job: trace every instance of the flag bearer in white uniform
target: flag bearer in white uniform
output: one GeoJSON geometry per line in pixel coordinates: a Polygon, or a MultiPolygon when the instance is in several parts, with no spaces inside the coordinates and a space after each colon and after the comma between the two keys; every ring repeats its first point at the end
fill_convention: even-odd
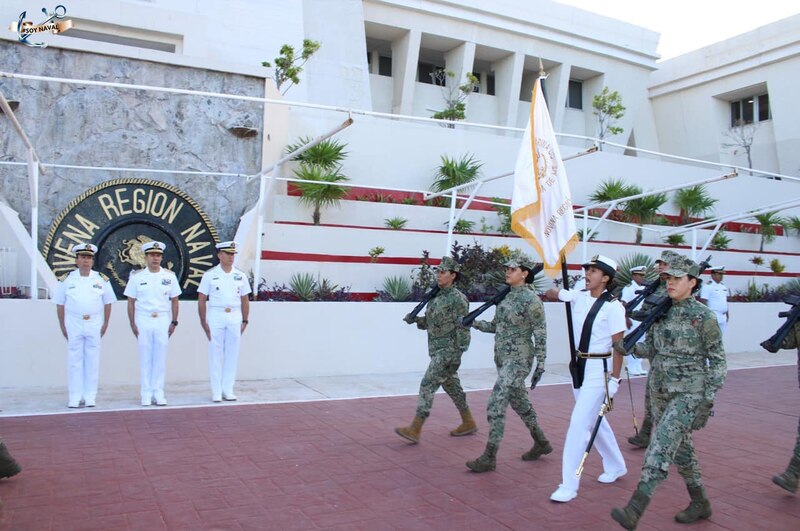
{"type": "MultiPolygon", "coordinates": [[[[637,291],[645,288],[646,266],[642,265],[629,268],[631,283],[624,287],[620,296],[620,300],[626,307],[627,315],[642,308],[644,301],[640,302],[635,308],[628,308],[627,304],[637,296],[637,291]]],[[[633,355],[629,355],[625,357],[627,368],[630,375],[647,375],[647,371],[642,365],[642,360],[633,355]]],[[[640,325],[640,321],[629,319],[631,324],[626,331],[626,335],[632,332],[640,325]]],[[[646,336],[643,336],[638,342],[643,342],[646,336]]]]}
{"type": "Polygon", "coordinates": [[[128,315],[132,331],[137,338],[140,361],[141,405],[146,406],[154,404],[161,406],[167,405],[164,389],[166,360],[168,340],[178,324],[179,297],[181,290],[177,277],[172,271],[162,268],[161,263],[165,246],[162,242],[152,241],[142,244],[142,249],[145,254],[147,268],[132,271],[124,293],[128,298],[128,315]]]}
{"type": "Polygon", "coordinates": [[[57,315],[62,333],[68,342],[68,407],[77,408],[81,406],[95,407],[98,384],[101,338],[106,332],[111,312],[111,305],[116,299],[112,286],[106,276],[92,269],[97,248],[94,244],[77,244],[71,249],[76,255],[77,269],[67,274],[60,283],[54,298],[57,308],[57,315]]]}
{"type": "Polygon", "coordinates": [[[230,401],[238,400],[233,391],[236,375],[239,352],[240,338],[248,324],[250,284],[246,275],[232,266],[237,251],[235,242],[229,241],[217,245],[219,264],[204,273],[198,288],[198,309],[201,325],[209,341],[209,369],[213,402],[230,401]]]}
{"type": "Polygon", "coordinates": [[[703,282],[700,292],[700,301],[713,311],[717,318],[718,324],[724,337],[724,335],[729,317],[728,310],[728,298],[730,294],[727,286],[722,283],[725,270],[724,266],[716,266],[709,268],[711,280],[707,282],[703,282]]]}
{"type": "MultiPolygon", "coordinates": [[[[571,417],[564,447],[562,462],[562,482],[549,499],[558,502],[568,502],[576,497],[580,480],[575,473],[580,463],[598,416],[601,404],[608,398],[612,398],[618,389],[623,357],[621,353],[623,336],[626,329],[625,309],[618,300],[604,294],[615,276],[617,264],[612,259],[599,255],[583,265],[586,275],[586,291],[550,289],[545,296],[550,300],[559,300],[571,303],[573,316],[573,333],[576,340],[576,348],[580,349],[579,339],[582,335],[584,323],[591,309],[601,296],[606,300],[600,305],[592,324],[586,352],[578,352],[578,356],[585,359],[582,387],[573,390],[576,401],[571,417]]],[[[625,462],[607,419],[603,418],[593,445],[601,456],[604,472],[597,478],[600,483],[612,483],[627,473],[625,462]]]]}

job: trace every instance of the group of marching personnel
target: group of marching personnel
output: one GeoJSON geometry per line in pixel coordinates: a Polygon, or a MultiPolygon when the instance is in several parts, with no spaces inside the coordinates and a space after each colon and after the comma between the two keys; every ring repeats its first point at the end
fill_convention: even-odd
{"type": "MultiPolygon", "coordinates": [[[[675,521],[688,524],[712,515],[692,440],[692,432],[703,428],[712,414],[715,395],[724,383],[727,369],[720,324],[727,321],[727,306],[706,304],[718,293],[728,293],[721,280],[724,271],[720,266],[712,270],[714,287],[699,294],[704,265],[671,251],[664,251],[657,262],[659,277],[642,290],[653,297],[624,297],[628,307],[612,295],[618,265],[610,258],[598,254],[582,266],[585,273],[585,289],[549,289],[543,299],[568,303],[574,354],[570,364],[575,401],[562,452],[562,482],[549,498],[563,504],[577,497],[583,465],[593,446],[601,456],[603,471],[597,481],[611,484],[628,472],[606,414],[619,387],[625,357],[648,359],[650,366],[646,388],[646,418],[640,431],[628,441],[646,449],[640,480],[626,507],[612,509],[611,517],[627,530],[635,529],[659,484],[666,479],[670,464],[675,464],[689,491],[690,505],[675,515],[675,521]]],[[[396,434],[413,443],[418,443],[436,391],[441,385],[460,411],[461,424],[450,432],[454,437],[468,435],[478,431],[457,373],[462,356],[470,344],[470,327],[495,335],[494,359],[498,375],[487,404],[489,432],[484,452],[465,466],[477,473],[495,470],[498,448],[503,435],[507,405],[512,407],[530,432],[534,446],[520,457],[529,462],[553,452],[553,448],[538,422],[524,382],[534,367],[530,388],[534,389],[544,373],[546,354],[546,323],[542,300],[529,286],[540,268],[521,253],[504,263],[506,287],[493,300],[468,315],[468,300],[456,287],[461,268],[454,259],[444,256],[437,270],[437,287],[403,320],[427,331],[430,362],[421,384],[415,417],[409,426],[395,428],[396,434]],[[477,314],[496,303],[495,317],[490,321],[476,320],[477,314]],[[427,299],[425,315],[417,315],[427,299]]],[[[800,474],[800,424],[795,452],[785,472],[772,478],[774,483],[791,492],[797,491],[800,474]]],[[[768,350],[797,347],[800,358],[800,322],[775,346],[764,344],[768,350]]]]}

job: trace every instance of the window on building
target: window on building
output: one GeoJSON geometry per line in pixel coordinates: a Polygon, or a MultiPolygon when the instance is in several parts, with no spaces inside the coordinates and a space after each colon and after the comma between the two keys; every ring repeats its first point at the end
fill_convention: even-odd
{"type": "Polygon", "coordinates": [[[473,75],[478,79],[478,83],[477,84],[473,86],[473,93],[479,93],[480,91],[480,87],[483,81],[480,73],[474,73],[473,75]]]}
{"type": "Polygon", "coordinates": [[[566,103],[566,107],[569,108],[581,110],[583,109],[582,92],[582,81],[576,80],[569,80],[568,91],[566,103]]]}
{"type": "Polygon", "coordinates": [[[494,96],[495,94],[495,76],[493,75],[487,75],[486,86],[486,94],[494,96]]]}
{"type": "Polygon", "coordinates": [[[756,95],[730,102],[731,114],[731,127],[741,124],[748,124],[756,122],[766,121],[771,119],[771,114],[769,106],[769,99],[768,94],[756,95]]]}
{"type": "Polygon", "coordinates": [[[392,57],[380,56],[379,58],[378,73],[379,75],[391,77],[392,75],[392,57]]]}
{"type": "MultiPolygon", "coordinates": [[[[434,84],[432,75],[437,66],[433,64],[420,62],[418,65],[418,82],[430,84],[434,84]]],[[[446,85],[446,79],[442,79],[442,86],[446,85]]]]}

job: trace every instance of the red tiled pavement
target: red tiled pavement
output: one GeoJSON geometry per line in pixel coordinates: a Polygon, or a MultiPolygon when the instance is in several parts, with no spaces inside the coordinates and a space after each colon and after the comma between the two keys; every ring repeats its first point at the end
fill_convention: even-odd
{"type": "MultiPolygon", "coordinates": [[[[542,387],[532,393],[543,427],[554,443],[555,453],[531,464],[518,458],[532,443],[518,418],[510,411],[496,473],[473,474],[463,464],[481,453],[487,432],[485,419],[477,436],[451,438],[447,431],[457,423],[457,413],[446,395],[438,395],[420,445],[408,445],[393,433],[393,427],[406,424],[414,414],[415,397],[382,398],[269,405],[244,405],[228,408],[166,409],[0,419],[0,432],[25,470],[17,477],[0,482],[0,530],[156,530],[367,529],[556,529],[587,530],[618,529],[609,516],[610,508],[624,504],[637,483],[643,452],[631,449],[624,440],[632,431],[626,387],[621,390],[611,419],[631,472],[612,486],[598,484],[599,457],[590,456],[578,499],[562,506],[547,499],[559,482],[561,449],[572,402],[569,386],[542,387]]],[[[711,520],[690,526],[696,530],[745,529],[800,530],[800,498],[786,494],[769,480],[785,467],[794,444],[800,400],[794,366],[733,371],[717,400],[716,417],[695,438],[714,513],[711,520]]],[[[688,529],[672,521],[673,514],[687,505],[687,495],[675,469],[658,491],[638,529],[688,529]]],[[[473,411],[484,412],[488,391],[468,394],[473,411]]],[[[634,402],[640,411],[644,379],[634,381],[634,402]]]]}

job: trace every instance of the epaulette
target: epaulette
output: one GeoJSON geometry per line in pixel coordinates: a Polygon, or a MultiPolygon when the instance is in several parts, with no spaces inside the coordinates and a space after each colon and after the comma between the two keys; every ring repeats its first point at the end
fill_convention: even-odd
{"type": "Polygon", "coordinates": [[[98,272],[99,276],[104,280],[102,281],[106,281],[106,282],[110,281],[109,277],[103,273],[102,272],[98,272]]]}
{"type": "Polygon", "coordinates": [[[142,269],[132,269],[129,274],[130,276],[134,276],[144,270],[142,269]]]}
{"type": "Polygon", "coordinates": [[[162,270],[167,272],[169,273],[173,273],[173,274],[175,273],[171,270],[166,268],[162,268],[162,270]]]}

